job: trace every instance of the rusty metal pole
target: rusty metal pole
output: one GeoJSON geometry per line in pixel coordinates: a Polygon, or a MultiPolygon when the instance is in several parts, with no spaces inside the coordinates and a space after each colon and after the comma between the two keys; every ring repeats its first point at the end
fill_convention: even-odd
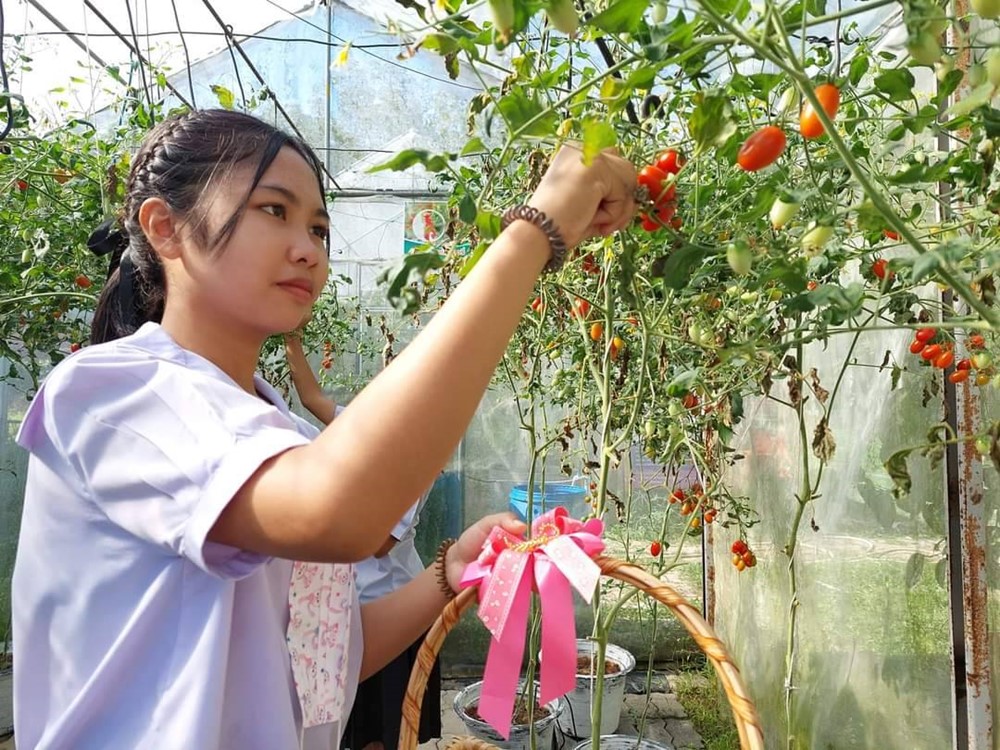
{"type": "MultiPolygon", "coordinates": [[[[972,750],[993,750],[993,721],[991,691],[991,659],[989,639],[986,514],[981,460],[971,438],[982,429],[982,403],[978,387],[969,378],[956,386],[945,377],[944,400],[947,420],[958,439],[958,444],[948,448],[946,455],[948,519],[949,586],[952,605],[953,664],[956,678],[955,705],[955,748],[972,750]]],[[[966,73],[971,62],[968,48],[961,46],[953,27],[949,32],[951,45],[962,50],[956,60],[956,67],[966,73]]],[[[948,184],[941,186],[941,212],[943,220],[952,218],[955,197],[948,184]]],[[[965,18],[969,12],[968,0],[954,0],[955,18],[965,18]]],[[[947,152],[953,144],[945,133],[939,136],[939,147],[947,152]]],[[[950,291],[942,295],[946,310],[951,310],[954,303],[950,291]]],[[[961,345],[967,338],[963,331],[956,338],[961,345]]]]}

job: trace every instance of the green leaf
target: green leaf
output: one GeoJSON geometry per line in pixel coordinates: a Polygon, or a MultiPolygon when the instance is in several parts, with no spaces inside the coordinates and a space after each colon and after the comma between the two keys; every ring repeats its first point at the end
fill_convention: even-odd
{"type": "Polygon", "coordinates": [[[667,256],[657,259],[651,270],[654,275],[662,278],[665,286],[677,290],[683,289],[688,283],[696,267],[701,264],[707,253],[706,249],[696,245],[688,244],[673,251],[667,256]]]}
{"type": "Polygon", "coordinates": [[[899,366],[894,364],[891,371],[891,391],[894,391],[898,387],[903,371],[899,366]]]}
{"type": "Polygon", "coordinates": [[[583,163],[589,166],[597,155],[604,149],[617,145],[617,135],[613,126],[607,120],[590,117],[584,120],[582,124],[583,136],[583,163]]]}
{"type": "Polygon", "coordinates": [[[982,106],[988,105],[992,98],[995,88],[992,83],[986,82],[974,89],[950,107],[945,113],[951,116],[956,117],[968,114],[982,106]]]}
{"type": "Polygon", "coordinates": [[[437,52],[441,55],[447,55],[455,52],[459,50],[459,44],[457,40],[449,35],[441,33],[431,33],[422,39],[419,46],[427,50],[432,50],[437,52]]]}
{"type": "Polygon", "coordinates": [[[221,107],[228,110],[232,110],[234,107],[234,95],[229,89],[223,86],[215,84],[211,84],[210,89],[215,95],[221,107]]]}
{"type": "Polygon", "coordinates": [[[477,216],[477,208],[475,200],[470,194],[466,193],[462,198],[459,204],[459,216],[460,220],[466,223],[471,223],[475,221],[477,216]]]}
{"type": "Polygon", "coordinates": [[[423,166],[428,172],[440,172],[446,168],[450,155],[433,154],[427,150],[419,149],[408,149],[400,152],[387,161],[369,168],[367,173],[373,173],[385,170],[403,171],[419,164],[423,166]]]}
{"type": "Polygon", "coordinates": [[[870,66],[870,60],[866,54],[860,52],[853,57],[849,71],[849,80],[852,86],[857,86],[868,71],[870,66]]]}
{"type": "Polygon", "coordinates": [[[499,100],[497,107],[512,132],[528,136],[547,136],[552,134],[556,126],[557,114],[534,98],[529,98],[523,89],[517,87],[499,100]]]}
{"type": "Polygon", "coordinates": [[[933,101],[940,103],[945,101],[957,89],[964,77],[964,71],[956,69],[947,73],[944,80],[939,82],[933,101]]]}
{"type": "Polygon", "coordinates": [[[724,145],[729,138],[736,132],[737,126],[733,119],[731,107],[728,97],[714,93],[698,92],[695,96],[696,107],[688,124],[690,133],[699,151],[724,145]]]}
{"type": "Polygon", "coordinates": [[[922,577],[926,559],[924,555],[918,552],[914,552],[908,559],[905,567],[904,580],[906,589],[910,590],[919,583],[922,577]]]}
{"type": "Polygon", "coordinates": [[[611,34],[632,33],[638,29],[642,21],[645,12],[649,4],[649,0],[619,0],[602,12],[592,18],[590,22],[594,27],[611,34]]]}
{"type": "Polygon", "coordinates": [[[940,265],[940,259],[935,252],[927,252],[913,259],[911,279],[911,283],[918,283],[927,278],[937,271],[940,265]]]}
{"type": "Polygon", "coordinates": [[[485,242],[480,242],[473,251],[466,259],[459,271],[459,276],[464,279],[473,269],[489,247],[489,243],[485,242]]]}
{"type": "Polygon", "coordinates": [[[897,499],[904,497],[909,494],[912,486],[912,481],[908,470],[907,459],[912,449],[903,449],[892,454],[884,463],[884,467],[892,480],[894,485],[893,494],[897,499]]]}
{"type": "Polygon", "coordinates": [[[892,102],[904,101],[912,99],[915,85],[915,78],[908,69],[898,68],[886,71],[876,76],[874,82],[876,89],[889,97],[892,102]]]}
{"type": "Polygon", "coordinates": [[[696,384],[700,377],[700,370],[695,369],[685,371],[674,378],[667,386],[667,394],[672,397],[678,398],[684,396],[690,392],[692,386],[696,384]]]}
{"type": "Polygon", "coordinates": [[[388,288],[386,292],[387,298],[391,305],[405,314],[415,312],[420,302],[419,294],[410,285],[420,285],[429,271],[441,268],[444,264],[444,257],[435,252],[411,252],[400,259],[397,263],[383,271],[377,279],[379,284],[387,284],[388,288]]]}
{"type": "Polygon", "coordinates": [[[478,137],[474,137],[467,141],[458,156],[468,156],[468,155],[481,152],[486,151],[485,143],[478,137]]]}
{"type": "Polygon", "coordinates": [[[501,229],[501,217],[497,214],[486,211],[480,211],[475,218],[475,222],[477,229],[484,240],[492,240],[499,236],[501,229]]]}

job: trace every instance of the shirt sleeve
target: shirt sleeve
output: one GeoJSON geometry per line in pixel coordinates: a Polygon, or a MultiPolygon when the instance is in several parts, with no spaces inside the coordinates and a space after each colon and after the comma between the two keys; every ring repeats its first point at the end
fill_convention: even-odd
{"type": "Polygon", "coordinates": [[[206,571],[220,577],[237,578],[248,575],[269,557],[210,542],[207,535],[233,496],[266,460],[291,448],[308,443],[310,439],[299,433],[290,417],[270,403],[244,391],[222,376],[150,356],[120,357],[101,350],[92,356],[77,356],[55,370],[39,392],[25,420],[18,440],[34,453],[40,441],[49,441],[69,473],[76,475],[84,497],[114,523],[139,538],[190,561],[206,571]]]}

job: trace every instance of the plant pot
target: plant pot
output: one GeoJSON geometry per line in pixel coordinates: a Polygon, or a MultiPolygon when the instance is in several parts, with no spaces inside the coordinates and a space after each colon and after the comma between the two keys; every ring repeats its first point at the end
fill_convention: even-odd
{"type": "MultiPolygon", "coordinates": [[[[486,722],[469,715],[468,709],[478,704],[482,685],[481,681],[468,686],[456,695],[453,706],[456,713],[464,723],[469,734],[479,739],[486,740],[502,750],[530,750],[531,726],[524,724],[516,724],[512,726],[509,739],[505,740],[486,722]]],[[[554,731],[558,719],[565,707],[565,701],[561,698],[544,705],[549,714],[535,720],[533,724],[536,741],[536,750],[549,750],[553,747],[554,731]]]]}
{"type": "MultiPolygon", "coordinates": [[[[666,744],[624,735],[602,735],[600,741],[600,750],[675,750],[675,746],[671,744],[666,744]]],[[[591,750],[591,740],[588,739],[575,746],[573,750],[591,750]]]]}
{"type": "MultiPolygon", "coordinates": [[[[620,667],[619,672],[604,675],[600,728],[602,736],[611,734],[618,728],[627,676],[635,668],[635,658],[628,650],[612,644],[608,644],[605,656],[606,660],[613,662],[620,667]]],[[[558,721],[560,729],[569,736],[579,738],[591,736],[591,711],[593,703],[595,676],[590,674],[576,674],[576,689],[566,696],[567,708],[560,717],[558,721]]],[[[592,656],[598,645],[589,640],[577,639],[577,656],[592,656]]]]}

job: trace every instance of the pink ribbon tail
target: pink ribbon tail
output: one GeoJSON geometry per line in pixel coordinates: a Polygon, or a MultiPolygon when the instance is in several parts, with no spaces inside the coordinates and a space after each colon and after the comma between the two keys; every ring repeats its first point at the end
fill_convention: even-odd
{"type": "Polygon", "coordinates": [[[575,688],[576,660],[576,645],[575,616],[570,586],[566,579],[550,560],[539,555],[535,562],[535,578],[541,604],[541,686],[539,700],[543,705],[563,695],[575,688]]]}
{"type": "Polygon", "coordinates": [[[501,554],[494,572],[480,599],[480,617],[493,634],[485,668],[478,710],[481,717],[497,730],[504,739],[509,738],[526,638],[530,599],[533,561],[530,555],[508,551],[501,554]],[[516,579],[504,578],[502,574],[515,572],[519,567],[521,573],[516,579]],[[506,610],[500,619],[494,619],[494,611],[502,608],[506,610]],[[507,568],[508,558],[518,558],[518,564],[507,568]],[[504,607],[506,597],[510,607],[504,607]]]}

